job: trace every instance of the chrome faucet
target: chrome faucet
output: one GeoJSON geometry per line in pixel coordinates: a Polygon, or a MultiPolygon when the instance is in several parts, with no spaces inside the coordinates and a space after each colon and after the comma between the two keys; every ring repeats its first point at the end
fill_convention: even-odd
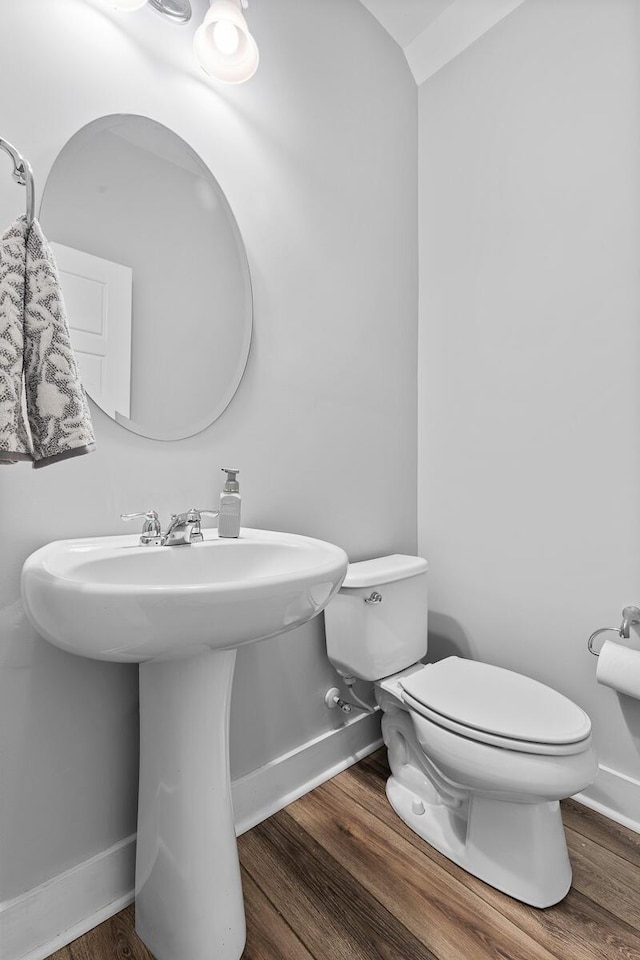
{"type": "Polygon", "coordinates": [[[206,509],[199,510],[193,507],[185,513],[171,515],[168,529],[164,535],[162,533],[158,513],[154,510],[141,513],[121,514],[121,520],[130,521],[136,519],[143,519],[144,523],[139,543],[146,546],[154,545],[171,546],[200,542],[204,539],[201,529],[201,519],[203,515],[217,517],[219,512],[206,509]]]}
{"type": "Polygon", "coordinates": [[[204,539],[201,529],[201,516],[205,515],[216,517],[219,512],[206,509],[199,510],[194,507],[185,513],[172,515],[166,532],[160,541],[163,546],[172,546],[200,542],[204,539]]]}

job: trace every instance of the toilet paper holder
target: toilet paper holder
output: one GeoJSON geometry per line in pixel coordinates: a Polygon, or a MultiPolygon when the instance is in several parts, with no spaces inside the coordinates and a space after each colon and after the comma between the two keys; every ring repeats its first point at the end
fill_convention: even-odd
{"type": "Polygon", "coordinates": [[[614,632],[622,639],[628,639],[630,635],[630,628],[632,624],[640,624],[640,609],[636,606],[626,606],[622,612],[622,621],[620,627],[616,628],[612,627],[606,627],[600,628],[593,632],[589,638],[587,644],[589,652],[595,656],[599,656],[600,651],[594,650],[594,641],[598,636],[607,632],[614,632]]]}

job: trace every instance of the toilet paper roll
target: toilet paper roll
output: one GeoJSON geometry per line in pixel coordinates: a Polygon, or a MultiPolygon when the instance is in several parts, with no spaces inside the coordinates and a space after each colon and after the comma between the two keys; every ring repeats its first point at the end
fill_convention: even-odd
{"type": "Polygon", "coordinates": [[[640,699],[640,650],[630,648],[614,641],[605,641],[599,654],[596,675],[597,681],[616,690],[621,693],[640,699]]]}

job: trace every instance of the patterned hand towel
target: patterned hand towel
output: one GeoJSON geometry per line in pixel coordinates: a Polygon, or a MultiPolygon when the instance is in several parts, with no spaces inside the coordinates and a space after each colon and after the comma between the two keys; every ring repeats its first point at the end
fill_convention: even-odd
{"type": "Polygon", "coordinates": [[[53,255],[38,222],[34,219],[28,231],[26,241],[26,270],[24,312],[24,370],[27,411],[32,440],[34,467],[38,468],[61,460],[91,452],[95,449],[95,440],[87,401],[80,379],[76,360],[72,349],[60,283],[53,255]]]}
{"type": "Polygon", "coordinates": [[[26,240],[28,230],[26,218],[21,216],[0,238],[0,463],[13,463],[19,460],[32,460],[31,446],[25,422],[22,400],[23,394],[23,314],[25,291],[26,240]]]}

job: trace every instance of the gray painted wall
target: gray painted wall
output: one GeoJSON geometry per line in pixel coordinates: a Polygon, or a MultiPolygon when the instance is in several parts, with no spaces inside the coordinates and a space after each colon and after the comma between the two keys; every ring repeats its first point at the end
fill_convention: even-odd
{"type": "Polygon", "coordinates": [[[586,651],[587,636],[597,627],[619,623],[622,605],[640,601],[640,380],[638,376],[640,292],[640,109],[638,7],[636,0],[529,0],[419,89],[420,163],[419,549],[430,561],[431,654],[436,658],[455,651],[530,674],[566,693],[590,713],[601,764],[636,780],[635,820],[640,776],[640,703],[595,683],[596,660],[586,651]]]}
{"type": "MultiPolygon", "coordinates": [[[[250,6],[250,22],[261,51],[261,68],[249,84],[234,89],[215,86],[200,73],[191,58],[191,35],[208,5],[196,0],[193,28],[175,29],[148,10],[124,17],[97,0],[24,0],[3,10],[0,37],[0,85],[4,91],[1,132],[31,159],[40,191],[58,151],[78,128],[99,116],[119,112],[143,113],[174,129],[208,162],[233,208],[247,245],[255,294],[255,334],[246,375],[230,407],[212,428],[190,440],[164,444],[126,433],[93,408],[98,452],[38,472],[16,465],[0,473],[0,774],[0,901],[15,896],[110,845],[135,829],[137,742],[137,680],[135,668],[83,661],[46,646],[25,623],[19,599],[19,573],[26,555],[45,542],[63,537],[122,532],[119,513],[153,506],[163,514],[217,498],[223,465],[232,461],[242,468],[245,525],[305,533],[339,543],[354,559],[416,548],[417,94],[401,52],[357,0],[275,0],[250,6]]],[[[324,653],[322,619],[295,632],[240,652],[232,710],[232,773],[237,777],[340,722],[323,707],[322,692],[335,678],[324,653]]],[[[6,224],[21,211],[23,195],[6,172],[0,179],[0,215],[6,224]]]]}

